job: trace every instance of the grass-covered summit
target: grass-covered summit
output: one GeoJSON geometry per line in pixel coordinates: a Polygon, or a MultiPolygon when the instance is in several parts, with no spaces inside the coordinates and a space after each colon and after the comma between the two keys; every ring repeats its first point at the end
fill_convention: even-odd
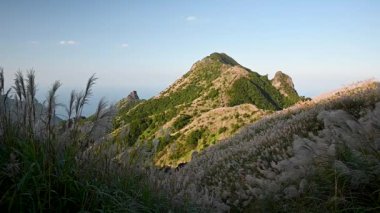
{"type": "Polygon", "coordinates": [[[212,53],[212,54],[195,63],[188,72],[157,96],[139,104],[133,108],[120,108],[114,122],[115,129],[113,135],[117,144],[124,156],[128,155],[128,159],[147,161],[153,160],[157,166],[176,166],[180,163],[189,161],[194,151],[198,152],[235,133],[239,128],[248,123],[252,123],[263,115],[289,106],[300,100],[299,96],[285,96],[281,91],[273,85],[271,80],[265,75],[261,75],[242,66],[232,58],[223,53],[212,53]]]}
{"type": "Polygon", "coordinates": [[[213,53],[211,54],[210,54],[207,58],[218,61],[222,63],[232,65],[232,66],[239,65],[235,60],[226,54],[224,53],[213,53]]]}

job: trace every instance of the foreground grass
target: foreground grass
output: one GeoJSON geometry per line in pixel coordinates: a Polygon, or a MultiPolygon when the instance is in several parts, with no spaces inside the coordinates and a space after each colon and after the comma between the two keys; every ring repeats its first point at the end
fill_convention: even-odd
{"type": "Polygon", "coordinates": [[[0,144],[0,211],[5,212],[43,212],[48,211],[61,212],[94,211],[111,212],[157,212],[168,211],[170,206],[165,198],[152,189],[142,176],[120,167],[112,166],[108,159],[103,158],[93,159],[89,161],[80,160],[79,150],[75,143],[70,143],[62,148],[57,141],[42,141],[17,137],[17,131],[11,131],[5,136],[0,144]]]}
{"type": "Polygon", "coordinates": [[[167,197],[161,194],[149,183],[144,174],[133,169],[114,163],[109,155],[86,155],[86,150],[94,140],[93,131],[100,120],[108,115],[107,104],[103,99],[99,102],[97,110],[88,125],[87,130],[82,123],[82,111],[92,94],[92,88],[97,78],[93,74],[89,79],[84,90],[78,92],[72,91],[67,109],[67,120],[58,126],[54,121],[57,104],[56,93],[61,84],[57,80],[48,92],[41,111],[36,110],[35,98],[36,90],[35,75],[33,70],[28,71],[25,79],[21,71],[16,73],[14,84],[10,90],[4,91],[4,74],[0,66],[0,212],[98,212],[166,212],[177,209],[171,206],[167,197]],[[13,93],[15,99],[10,99],[13,93]]]}

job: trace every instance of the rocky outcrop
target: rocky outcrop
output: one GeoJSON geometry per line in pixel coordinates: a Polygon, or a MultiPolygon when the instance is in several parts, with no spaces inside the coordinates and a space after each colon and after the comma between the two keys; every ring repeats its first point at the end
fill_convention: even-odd
{"type": "Polygon", "coordinates": [[[291,77],[281,71],[277,71],[275,75],[271,82],[274,87],[280,91],[280,93],[286,97],[293,96],[298,96],[297,92],[294,87],[294,84],[291,77]]]}
{"type": "Polygon", "coordinates": [[[133,101],[140,100],[140,99],[136,91],[132,91],[127,97],[127,100],[133,101]]]}

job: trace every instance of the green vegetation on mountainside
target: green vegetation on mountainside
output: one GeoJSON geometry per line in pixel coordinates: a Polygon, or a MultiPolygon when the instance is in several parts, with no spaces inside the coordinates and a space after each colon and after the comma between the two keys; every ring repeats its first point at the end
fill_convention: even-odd
{"type": "Polygon", "coordinates": [[[169,165],[174,166],[180,162],[189,162],[192,151],[200,151],[222,139],[232,135],[244,125],[256,120],[268,111],[280,110],[300,100],[298,96],[289,101],[272,83],[268,78],[241,66],[234,59],[223,53],[213,53],[195,64],[186,74],[158,96],[141,103],[132,108],[121,107],[114,121],[115,132],[113,136],[119,136],[116,142],[122,146],[134,147],[136,152],[144,144],[147,152],[153,153],[149,158],[153,157],[156,165],[169,165]],[[217,108],[225,108],[221,112],[206,113],[217,108]],[[257,107],[238,108],[244,104],[251,104],[257,107]],[[220,128],[229,130],[218,133],[220,128]],[[224,120],[218,119],[222,115],[224,120]]]}
{"type": "Polygon", "coordinates": [[[299,212],[300,208],[304,212],[377,212],[380,208],[380,157],[379,153],[380,123],[380,83],[368,81],[315,100],[301,103],[295,106],[264,118],[249,126],[239,133],[192,157],[191,162],[174,173],[156,173],[153,177],[158,177],[156,183],[169,193],[173,199],[180,200],[186,198],[192,200],[200,206],[204,212],[299,212]]]}
{"type": "Polygon", "coordinates": [[[282,108],[282,97],[280,93],[271,85],[268,79],[265,79],[265,76],[261,76],[256,73],[250,73],[248,78],[242,78],[238,80],[234,83],[229,91],[229,95],[230,99],[229,104],[231,106],[239,105],[245,103],[251,103],[263,109],[272,110],[277,110],[282,108]]]}
{"type": "Polygon", "coordinates": [[[205,58],[207,58],[220,62],[224,64],[228,64],[233,66],[238,65],[239,65],[235,60],[226,54],[224,53],[213,53],[209,56],[205,58]]]}
{"type": "Polygon", "coordinates": [[[306,100],[305,97],[300,97],[295,89],[290,77],[280,71],[278,71],[275,76],[273,80],[272,78],[272,85],[275,81],[276,82],[280,83],[280,92],[287,95],[283,97],[285,98],[284,99],[283,102],[285,106],[290,106],[299,101],[302,99],[302,100],[306,100]]]}
{"type": "MultiPolygon", "coordinates": [[[[250,72],[248,78],[242,78],[236,81],[232,86],[228,93],[230,98],[229,105],[233,106],[245,103],[249,103],[253,104],[262,109],[271,110],[278,110],[292,105],[299,101],[300,97],[296,94],[291,96],[285,97],[272,85],[267,76],[262,76],[254,72],[250,72]]],[[[288,85],[289,90],[292,88],[288,85]]]]}
{"type": "Polygon", "coordinates": [[[196,70],[192,71],[197,73],[192,79],[192,84],[187,85],[185,88],[181,88],[165,96],[165,95],[155,98],[150,99],[140,104],[126,112],[121,109],[121,112],[115,120],[114,124],[115,128],[119,128],[124,124],[129,123],[130,132],[125,140],[129,145],[133,145],[138,139],[153,139],[154,134],[159,128],[161,126],[177,115],[179,111],[191,103],[203,93],[200,93],[207,90],[212,81],[220,75],[220,66],[223,65],[219,62],[214,62],[205,66],[199,66],[196,70]]]}
{"type": "MultiPolygon", "coordinates": [[[[268,112],[259,109],[253,105],[249,104],[243,104],[235,107],[220,107],[201,114],[202,115],[193,117],[186,126],[175,133],[175,138],[170,137],[170,141],[165,140],[166,149],[161,149],[155,154],[154,159],[155,165],[160,166],[170,166],[174,167],[180,163],[189,162],[191,159],[194,152],[201,152],[208,147],[215,145],[219,141],[229,137],[237,132],[240,128],[249,123],[251,123],[259,119],[268,112]]],[[[185,120],[187,123],[186,116],[180,115],[175,121],[173,125],[174,126],[180,121],[185,120]]]]}
{"type": "Polygon", "coordinates": [[[190,115],[186,115],[186,114],[184,115],[180,115],[173,124],[173,127],[178,130],[182,129],[185,126],[190,122],[192,117],[190,115]]]}

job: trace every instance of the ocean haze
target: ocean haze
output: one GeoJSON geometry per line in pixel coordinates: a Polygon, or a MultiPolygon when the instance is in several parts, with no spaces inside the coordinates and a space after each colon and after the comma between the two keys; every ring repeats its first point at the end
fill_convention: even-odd
{"type": "MultiPolygon", "coordinates": [[[[84,107],[83,114],[85,116],[89,116],[93,114],[96,110],[97,104],[103,96],[110,106],[111,105],[116,104],[120,100],[128,96],[131,91],[136,90],[138,94],[141,99],[148,99],[156,95],[156,89],[147,87],[142,88],[128,87],[129,86],[123,87],[102,87],[95,85],[93,90],[93,94],[90,99],[89,103],[84,107]],[[142,90],[140,93],[138,89],[142,90]]],[[[57,96],[58,103],[63,105],[57,107],[57,114],[61,119],[66,119],[67,115],[65,108],[68,105],[71,91],[73,88],[62,85],[62,88],[58,89],[57,96]]],[[[48,88],[38,88],[37,94],[37,98],[41,103],[46,97],[48,88]]],[[[85,88],[76,88],[76,91],[79,91],[85,88]]]]}

